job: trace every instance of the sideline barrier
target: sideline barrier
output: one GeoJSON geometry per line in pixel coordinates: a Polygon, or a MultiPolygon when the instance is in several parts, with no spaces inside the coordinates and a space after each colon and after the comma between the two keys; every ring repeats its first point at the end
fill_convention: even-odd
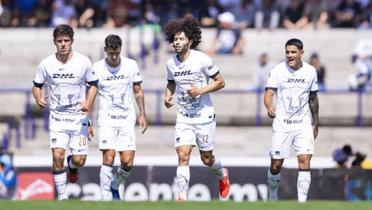
{"type": "MultiPolygon", "coordinates": [[[[354,169],[350,170],[334,169],[311,169],[312,181],[309,192],[309,200],[319,200],[323,199],[332,200],[346,200],[355,201],[372,199],[372,170],[366,170],[354,169]]],[[[135,166],[125,185],[120,185],[119,190],[122,198],[126,201],[146,201],[175,200],[176,196],[175,176],[176,166],[149,166],[135,166]]],[[[267,201],[267,195],[268,191],[266,183],[267,167],[229,167],[231,187],[229,200],[236,201],[267,201]]],[[[23,200],[42,199],[54,199],[56,195],[50,167],[41,167],[31,168],[23,167],[17,169],[18,173],[18,180],[17,199],[23,200]]],[[[191,176],[189,194],[189,200],[196,201],[209,201],[212,199],[219,199],[218,194],[218,181],[211,171],[207,167],[199,166],[190,166],[191,176]]],[[[101,195],[99,181],[99,175],[100,167],[94,167],[88,166],[79,170],[79,178],[78,182],[73,184],[69,183],[66,190],[70,199],[75,198],[83,200],[101,200],[101,195]]],[[[279,190],[279,200],[297,199],[296,181],[298,173],[296,169],[286,169],[282,170],[282,178],[279,190]]]]}

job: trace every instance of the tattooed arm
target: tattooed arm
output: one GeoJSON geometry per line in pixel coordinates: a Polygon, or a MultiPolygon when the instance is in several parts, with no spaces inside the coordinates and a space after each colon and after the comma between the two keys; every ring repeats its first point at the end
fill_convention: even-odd
{"type": "Polygon", "coordinates": [[[309,101],[309,105],[312,117],[312,122],[313,128],[314,138],[316,138],[318,134],[319,118],[319,101],[316,92],[310,92],[309,101]]]}

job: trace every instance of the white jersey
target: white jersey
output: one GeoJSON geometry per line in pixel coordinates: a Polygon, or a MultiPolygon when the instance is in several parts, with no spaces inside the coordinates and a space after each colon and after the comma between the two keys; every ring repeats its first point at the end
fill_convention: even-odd
{"type": "Polygon", "coordinates": [[[195,97],[188,96],[187,90],[193,85],[199,88],[207,86],[209,78],[216,76],[219,72],[218,68],[213,64],[211,58],[205,54],[199,51],[191,50],[188,58],[182,63],[178,60],[177,56],[173,56],[167,63],[167,77],[168,81],[174,81],[176,85],[176,89],[175,91],[177,98],[177,122],[197,124],[211,122],[214,118],[215,112],[209,94],[205,94],[195,97]]]}
{"type": "Polygon", "coordinates": [[[96,73],[99,79],[98,87],[99,101],[100,99],[99,109],[98,124],[101,126],[117,126],[134,125],[136,120],[135,110],[133,101],[135,100],[133,89],[134,84],[142,82],[142,78],[136,61],[121,56],[121,62],[119,66],[114,68],[109,66],[104,58],[93,65],[93,69],[96,73]]]}
{"type": "Polygon", "coordinates": [[[279,131],[284,132],[312,128],[312,119],[308,102],[310,93],[314,91],[318,91],[317,74],[314,67],[302,61],[302,67],[298,70],[294,70],[289,67],[286,62],[282,62],[273,68],[268,79],[266,87],[267,88],[275,89],[277,94],[276,101],[276,117],[274,120],[273,127],[274,131],[279,131]]]}
{"type": "Polygon", "coordinates": [[[38,67],[37,71],[35,75],[34,82],[38,84],[43,84],[46,82],[49,93],[49,101],[51,114],[64,115],[62,114],[75,115],[87,114],[85,113],[78,112],[79,108],[79,102],[83,102],[86,101],[86,90],[87,82],[93,82],[98,80],[92,69],[92,64],[89,58],[77,52],[73,51],[72,57],[68,62],[64,64],[57,60],[56,55],[53,54],[42,60],[38,67]]]}

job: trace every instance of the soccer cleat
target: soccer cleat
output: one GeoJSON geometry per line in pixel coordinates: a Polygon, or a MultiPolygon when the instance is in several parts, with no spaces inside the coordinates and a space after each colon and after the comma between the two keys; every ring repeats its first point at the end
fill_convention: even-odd
{"type": "Polygon", "coordinates": [[[230,188],[230,184],[228,171],[225,167],[224,169],[225,173],[226,174],[223,179],[219,180],[219,189],[220,197],[223,198],[227,198],[227,197],[229,193],[230,188]]]}
{"type": "Polygon", "coordinates": [[[102,195],[101,200],[104,201],[111,201],[113,200],[111,190],[109,190],[103,189],[105,190],[101,190],[101,197],[102,195]]]}
{"type": "Polygon", "coordinates": [[[68,155],[67,157],[68,169],[67,177],[70,183],[76,183],[78,178],[78,170],[77,168],[73,169],[70,168],[69,163],[72,158],[72,155],[68,155]]]}
{"type": "Polygon", "coordinates": [[[118,189],[114,189],[113,187],[110,187],[110,190],[112,194],[112,199],[115,200],[120,200],[120,195],[118,189]]]}
{"type": "Polygon", "coordinates": [[[176,201],[180,203],[181,203],[186,201],[187,200],[181,197],[178,197],[176,201]]]}
{"type": "Polygon", "coordinates": [[[61,201],[68,200],[68,198],[66,194],[61,194],[59,195],[58,196],[58,200],[61,201]]]}
{"type": "Polygon", "coordinates": [[[179,202],[185,202],[187,200],[187,196],[185,191],[179,193],[176,201],[179,202]]]}
{"type": "Polygon", "coordinates": [[[277,201],[278,199],[278,187],[272,188],[269,186],[269,193],[268,200],[271,201],[277,201]]]}

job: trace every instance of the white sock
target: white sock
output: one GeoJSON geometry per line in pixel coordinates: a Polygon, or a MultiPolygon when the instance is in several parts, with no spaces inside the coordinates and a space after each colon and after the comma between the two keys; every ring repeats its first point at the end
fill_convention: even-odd
{"type": "Polygon", "coordinates": [[[225,171],[221,162],[219,159],[220,158],[215,157],[215,160],[212,166],[209,167],[217,177],[218,179],[222,179],[226,176],[225,171]]]}
{"type": "Polygon", "coordinates": [[[71,169],[74,169],[79,168],[73,164],[72,159],[73,159],[72,157],[68,163],[68,167],[71,169]]]}
{"type": "Polygon", "coordinates": [[[177,199],[183,200],[187,200],[187,193],[189,185],[190,175],[190,171],[189,166],[179,166],[177,167],[176,176],[177,174],[176,179],[178,191],[178,197],[177,199]]]}
{"type": "Polygon", "coordinates": [[[298,202],[302,203],[305,202],[306,202],[309,188],[310,186],[311,180],[311,176],[310,171],[299,171],[298,174],[297,186],[298,198],[298,202]]]}
{"type": "Polygon", "coordinates": [[[114,167],[103,164],[101,167],[100,172],[100,185],[102,197],[102,200],[106,201],[112,200],[112,195],[110,189],[110,185],[113,178],[113,174],[112,173],[113,168],[114,167]]]}
{"type": "Polygon", "coordinates": [[[271,169],[268,169],[267,176],[268,188],[269,194],[269,198],[267,198],[271,201],[275,201],[278,200],[278,191],[281,177],[280,173],[273,175],[270,170],[271,169]]]}
{"type": "Polygon", "coordinates": [[[53,172],[53,176],[56,187],[57,192],[58,196],[58,200],[65,200],[67,199],[66,190],[66,184],[67,180],[66,173],[64,170],[59,171],[53,172]]]}
{"type": "Polygon", "coordinates": [[[114,179],[111,183],[111,187],[115,189],[118,189],[120,184],[125,183],[126,179],[128,178],[131,173],[131,171],[127,171],[125,170],[121,167],[119,167],[117,172],[114,177],[114,179]]]}

